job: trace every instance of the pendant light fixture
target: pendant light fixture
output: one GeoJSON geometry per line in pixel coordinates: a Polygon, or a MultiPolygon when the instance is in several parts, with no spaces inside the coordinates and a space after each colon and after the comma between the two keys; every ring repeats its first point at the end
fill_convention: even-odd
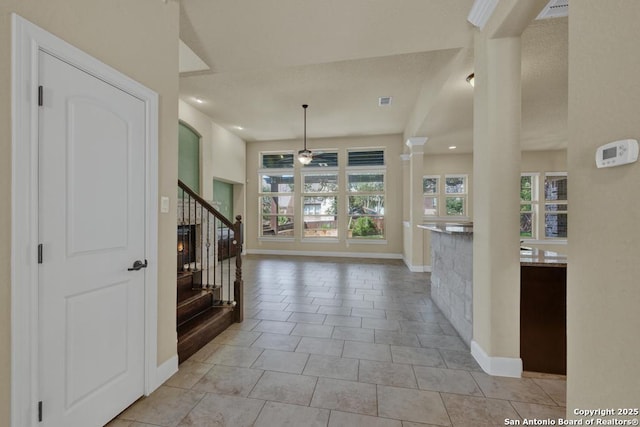
{"type": "Polygon", "coordinates": [[[308,105],[304,103],[302,106],[304,110],[304,149],[298,152],[298,160],[302,165],[306,165],[310,164],[313,158],[313,153],[307,149],[306,144],[306,112],[308,105]]]}

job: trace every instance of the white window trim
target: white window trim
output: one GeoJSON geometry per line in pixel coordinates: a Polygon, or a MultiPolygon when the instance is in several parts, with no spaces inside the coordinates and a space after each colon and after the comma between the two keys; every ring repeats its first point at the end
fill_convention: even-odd
{"type": "Polygon", "coordinates": [[[387,244],[387,217],[386,212],[387,190],[386,166],[366,166],[368,167],[357,166],[357,167],[348,167],[345,172],[345,184],[344,188],[345,194],[345,227],[344,235],[347,236],[349,235],[348,225],[350,216],[349,211],[349,196],[365,195],[363,196],[374,195],[382,193],[385,203],[385,214],[383,214],[384,222],[384,233],[382,239],[377,240],[373,239],[359,238],[346,238],[347,244],[367,242],[367,244],[387,244]],[[349,174],[365,174],[363,173],[382,174],[383,176],[383,188],[381,191],[369,192],[353,192],[349,190],[349,174]]]}
{"type": "Polygon", "coordinates": [[[532,201],[520,201],[520,207],[524,204],[532,204],[533,224],[532,236],[529,238],[521,238],[522,241],[528,243],[532,243],[539,240],[540,220],[540,174],[539,172],[525,172],[521,173],[521,177],[531,177],[535,179],[532,182],[532,201]]]}
{"type": "MultiPolygon", "coordinates": [[[[549,204],[567,205],[567,209],[562,211],[554,211],[548,213],[555,213],[566,214],[568,219],[569,214],[568,209],[568,198],[564,200],[551,201],[547,202],[546,196],[544,193],[544,185],[540,185],[541,189],[542,198],[541,203],[541,220],[543,225],[545,224],[547,211],[545,207],[549,204]]],[[[554,244],[553,241],[556,244],[565,244],[569,240],[565,237],[547,237],[545,234],[542,241],[543,243],[554,244]]],[[[545,181],[547,176],[555,176],[568,177],[568,172],[544,172],[545,181]]]]}
{"type": "MultiPolygon", "coordinates": [[[[257,202],[258,208],[258,241],[264,241],[287,242],[295,241],[295,237],[286,237],[264,236],[261,235],[263,214],[261,201],[262,197],[275,197],[290,196],[295,201],[295,190],[296,186],[295,177],[296,179],[295,169],[291,168],[275,169],[270,169],[260,169],[258,172],[258,198],[257,202]],[[291,175],[294,181],[293,186],[294,191],[290,192],[262,192],[262,175],[291,175]]],[[[293,219],[294,226],[295,228],[296,216],[294,212],[293,219]]],[[[277,152],[273,152],[273,154],[279,154],[284,152],[278,150],[277,152]]],[[[276,214],[276,216],[280,216],[280,214],[276,214]]]]}
{"type": "Polygon", "coordinates": [[[468,191],[469,183],[468,174],[445,174],[442,180],[443,190],[442,195],[444,203],[442,204],[444,211],[444,217],[449,219],[454,218],[457,220],[468,219],[469,217],[468,213],[469,209],[468,203],[469,203],[468,191]],[[447,215],[446,210],[446,202],[447,198],[457,198],[462,196],[464,199],[464,215],[447,215]],[[446,193],[446,182],[447,178],[464,178],[464,192],[460,193],[446,193]]]}
{"type": "MultiPolygon", "coordinates": [[[[339,205],[340,178],[339,169],[334,167],[330,168],[319,167],[308,170],[302,170],[300,174],[301,182],[300,204],[301,242],[309,243],[310,242],[330,242],[334,243],[340,240],[341,233],[339,209],[336,214],[337,228],[338,236],[318,237],[306,237],[304,234],[304,219],[305,215],[304,210],[304,203],[303,201],[305,197],[335,197],[337,205],[339,205]],[[307,176],[316,176],[318,175],[335,175],[337,182],[337,188],[335,191],[327,192],[304,192],[305,178],[307,176]]],[[[317,216],[315,215],[306,215],[309,216],[317,216]]]]}

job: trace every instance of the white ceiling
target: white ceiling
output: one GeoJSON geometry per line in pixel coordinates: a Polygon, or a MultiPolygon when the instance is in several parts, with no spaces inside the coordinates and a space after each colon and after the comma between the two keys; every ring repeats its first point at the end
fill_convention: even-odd
{"type": "MultiPolygon", "coordinates": [[[[448,145],[458,145],[457,152],[470,152],[472,148],[473,89],[464,80],[473,70],[473,28],[466,19],[474,0],[269,0],[251,1],[225,0],[182,0],[180,38],[210,67],[210,71],[181,73],[180,97],[232,132],[249,141],[301,139],[303,131],[301,104],[307,103],[307,133],[309,138],[395,134],[430,137],[426,148],[428,153],[448,152],[448,145]],[[379,108],[377,99],[382,96],[393,96],[392,105],[379,108]],[[202,104],[195,103],[195,97],[204,100],[202,104]]],[[[523,98],[522,144],[524,149],[553,149],[566,147],[567,105],[567,17],[533,22],[522,36],[523,98]]]]}

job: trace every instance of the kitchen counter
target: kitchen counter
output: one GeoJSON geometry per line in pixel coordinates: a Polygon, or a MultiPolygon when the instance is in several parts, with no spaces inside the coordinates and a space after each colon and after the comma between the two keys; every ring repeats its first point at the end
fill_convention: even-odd
{"type": "Polygon", "coordinates": [[[555,267],[562,267],[566,268],[567,262],[567,256],[551,251],[545,251],[533,248],[521,248],[520,257],[521,266],[555,267]]]}
{"type": "Polygon", "coordinates": [[[473,223],[433,223],[421,224],[416,227],[440,233],[454,235],[473,235],[473,223]]]}

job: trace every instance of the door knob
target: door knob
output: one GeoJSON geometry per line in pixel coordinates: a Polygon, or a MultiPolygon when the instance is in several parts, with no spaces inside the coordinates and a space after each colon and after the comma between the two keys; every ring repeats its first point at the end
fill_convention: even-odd
{"type": "Polygon", "coordinates": [[[128,268],[128,271],[137,271],[148,266],[148,263],[146,259],[145,259],[144,263],[140,260],[136,260],[131,268],[128,268]]]}

